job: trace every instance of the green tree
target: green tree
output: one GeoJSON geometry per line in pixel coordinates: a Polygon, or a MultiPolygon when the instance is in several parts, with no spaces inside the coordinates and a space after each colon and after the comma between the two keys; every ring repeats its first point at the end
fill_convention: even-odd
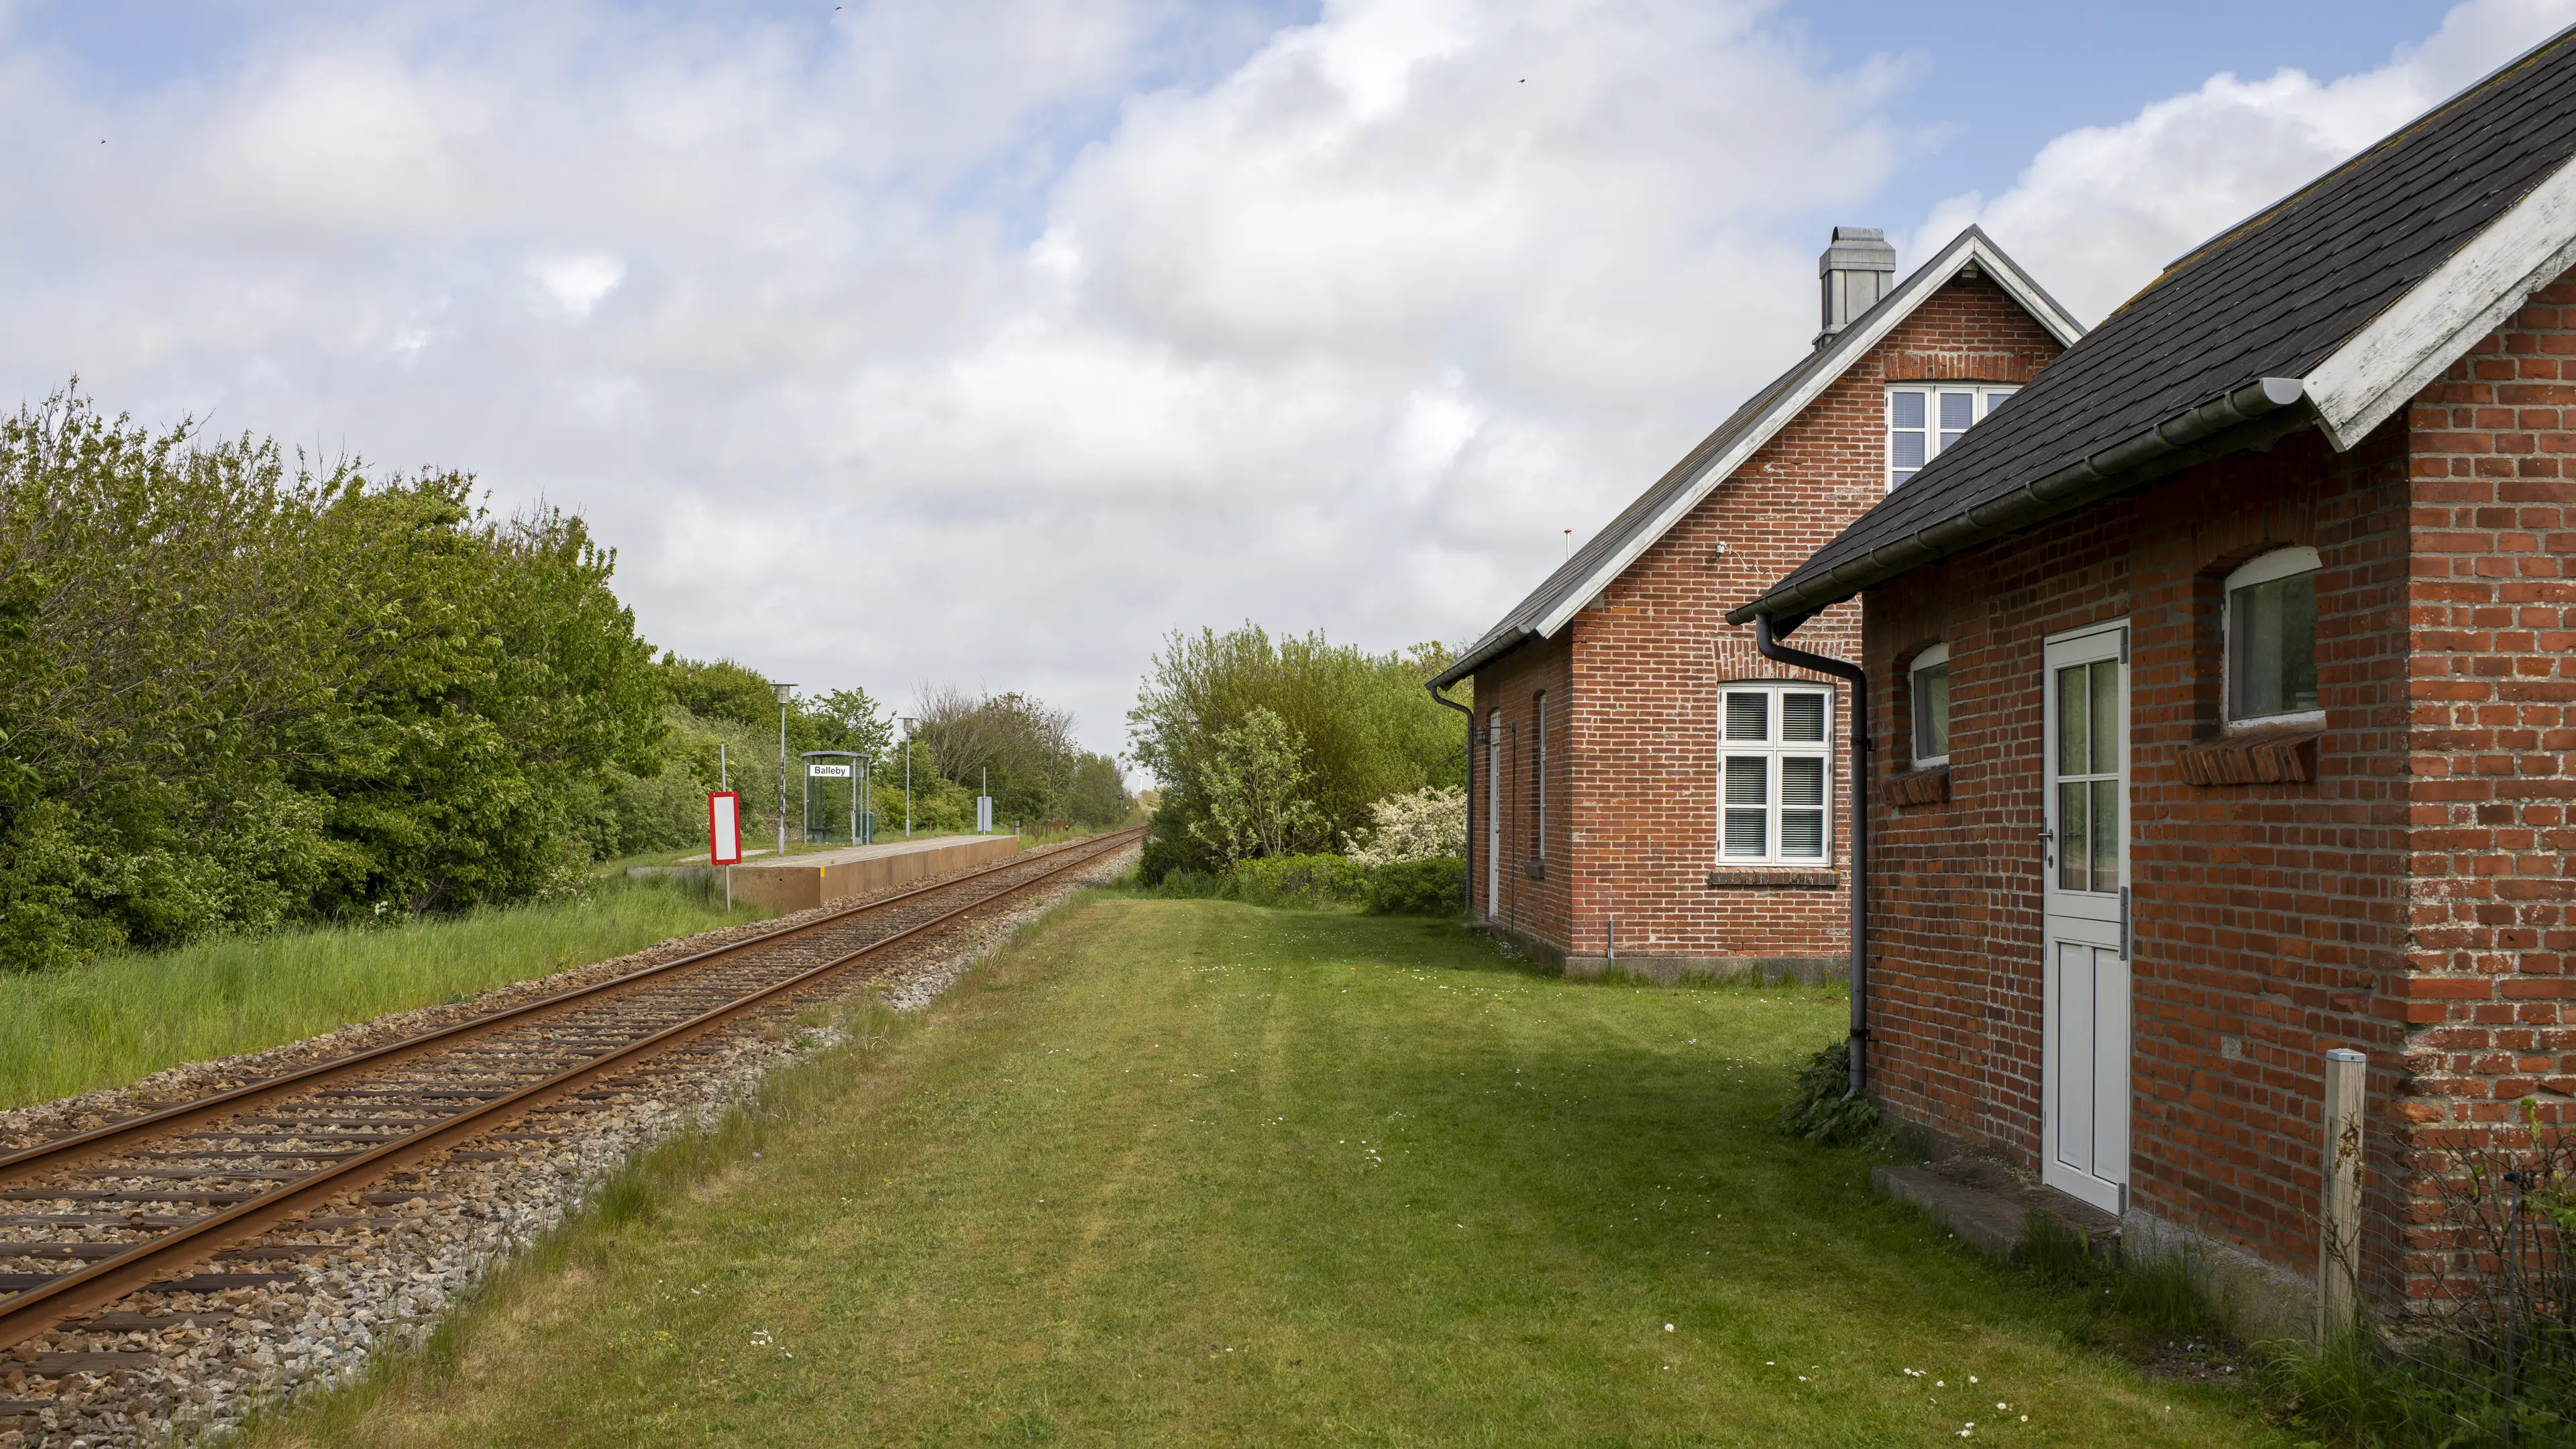
{"type": "Polygon", "coordinates": [[[1202,783],[1206,804],[1205,818],[1191,823],[1190,831],[1231,865],[1246,859],[1304,853],[1327,839],[1324,815],[1307,796],[1313,778],[1301,761],[1304,742],[1272,710],[1255,706],[1241,724],[1219,733],[1202,783]]]}
{"type": "Polygon", "coordinates": [[[1221,863],[1222,853],[1198,827],[1210,819],[1211,789],[1223,738],[1263,708],[1287,725],[1306,775],[1305,797],[1322,816],[1327,840],[1339,840],[1367,827],[1371,801],[1432,786],[1463,786],[1465,778],[1464,730],[1456,714],[1435,704],[1422,686],[1450,657],[1436,644],[1381,655],[1330,643],[1320,632],[1276,637],[1248,623],[1222,635],[1211,629],[1168,635],[1128,715],[1131,760],[1154,775],[1159,793],[1144,864],[1149,880],[1178,868],[1207,869],[1221,863]]]}
{"type": "Polygon", "coordinates": [[[642,777],[657,769],[663,692],[631,616],[608,588],[615,561],[577,518],[549,508],[498,520],[473,506],[471,476],[445,471],[372,482],[357,459],[321,471],[266,439],[209,439],[188,422],[156,434],[68,392],[0,422],[0,960],[23,966],[61,963],[127,944],[161,946],[214,930],[262,929],[285,919],[448,907],[536,894],[563,882],[585,857],[585,803],[621,770],[642,777]]]}

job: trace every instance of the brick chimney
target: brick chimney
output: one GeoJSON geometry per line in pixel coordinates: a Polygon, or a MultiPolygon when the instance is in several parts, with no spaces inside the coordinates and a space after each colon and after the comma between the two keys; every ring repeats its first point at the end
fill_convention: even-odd
{"type": "Polygon", "coordinates": [[[1892,288],[1897,258],[1882,229],[1837,226],[1819,262],[1822,302],[1822,328],[1815,345],[1822,346],[1872,306],[1892,288]]]}

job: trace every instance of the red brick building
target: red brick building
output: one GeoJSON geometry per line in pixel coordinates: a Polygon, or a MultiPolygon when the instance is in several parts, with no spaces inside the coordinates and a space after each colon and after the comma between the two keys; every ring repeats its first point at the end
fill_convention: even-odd
{"type": "Polygon", "coordinates": [[[1732,618],[1799,641],[1860,595],[1872,729],[1860,1075],[1883,1109],[1948,1141],[2028,1167],[2048,1186],[2122,1216],[2128,1241],[2199,1243],[2282,1305],[2304,1298],[2319,1272],[2324,1052],[2367,1054],[2362,1281],[2383,1302],[2428,1295],[2463,1260],[2430,1221],[2460,1148],[2514,1148],[2524,1097],[2554,1121],[2576,1083],[2576,875],[2576,770],[2576,165],[2576,41],[2564,35],[2284,201],[2183,258],[1983,426],[1732,618]]]}
{"type": "MultiPolygon", "coordinates": [[[[1469,897],[1476,919],[1582,974],[1608,964],[1666,980],[1685,973],[1839,973],[1849,948],[1846,694],[1832,677],[1764,660],[1748,630],[1723,616],[1814,551],[2032,378],[2082,330],[1978,229],[1967,230],[1899,284],[1894,251],[1876,231],[1840,227],[1820,264],[1823,330],[1810,353],[1758,393],[1465,652],[1434,685],[1474,678],[1469,897]]],[[[1813,623],[1815,637],[1856,646],[1859,610],[1845,605],[1813,623]]]]}

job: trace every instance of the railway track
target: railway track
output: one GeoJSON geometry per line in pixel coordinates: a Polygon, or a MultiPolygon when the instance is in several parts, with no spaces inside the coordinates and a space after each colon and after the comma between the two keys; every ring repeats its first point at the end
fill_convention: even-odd
{"type": "MultiPolygon", "coordinates": [[[[0,1155],[0,1353],[51,1330],[111,1331],[184,1322],[202,1296],[298,1278],[260,1269],[263,1262],[306,1260],[351,1247],[343,1242],[276,1242],[289,1224],[320,1235],[374,1225],[365,1208],[397,1209],[438,1190],[421,1170],[519,1155],[580,1133],[585,1104],[629,1096],[655,1063],[684,1063],[709,1033],[800,996],[908,942],[915,942],[1134,843],[1142,832],[1128,831],[1043,851],[283,1074],[0,1155]],[[160,1313],[101,1311],[134,1299],[160,1313]],[[501,1152],[475,1152],[476,1140],[512,1144],[501,1152]],[[393,1179],[394,1191],[364,1191],[393,1179]]],[[[41,1375],[111,1370],[118,1355],[69,1353],[0,1364],[41,1375]]]]}

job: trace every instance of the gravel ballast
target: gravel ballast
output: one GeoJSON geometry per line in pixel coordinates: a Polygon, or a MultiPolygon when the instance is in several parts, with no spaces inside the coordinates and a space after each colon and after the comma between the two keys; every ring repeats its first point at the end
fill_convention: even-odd
{"type": "MultiPolygon", "coordinates": [[[[257,1405],[341,1383],[363,1372],[372,1355],[419,1343],[445,1309],[495,1267],[561,1224],[641,1151],[677,1135],[711,1126],[755,1094],[768,1071],[836,1044],[832,1028],[794,1025],[798,1013],[870,990],[893,1010],[922,1010],[1021,927],[1080,887],[1112,881],[1136,859],[1134,847],[1113,851],[982,915],[890,950],[887,959],[736,1022],[599,1085],[597,1099],[561,1102],[508,1122],[413,1171],[381,1179],[198,1269],[204,1290],[142,1296],[79,1328],[41,1335],[0,1354],[0,1449],[130,1446],[221,1440],[257,1405]]],[[[678,938],[632,955],[497,989],[466,1002],[398,1013],[262,1052],[172,1068],[126,1087],[0,1113],[0,1150],[42,1141],[669,960],[844,907],[678,938]]],[[[102,1242],[139,1225],[120,1209],[78,1237],[102,1242]]],[[[45,1245],[77,1254],[77,1239],[53,1236],[45,1245]]]]}

